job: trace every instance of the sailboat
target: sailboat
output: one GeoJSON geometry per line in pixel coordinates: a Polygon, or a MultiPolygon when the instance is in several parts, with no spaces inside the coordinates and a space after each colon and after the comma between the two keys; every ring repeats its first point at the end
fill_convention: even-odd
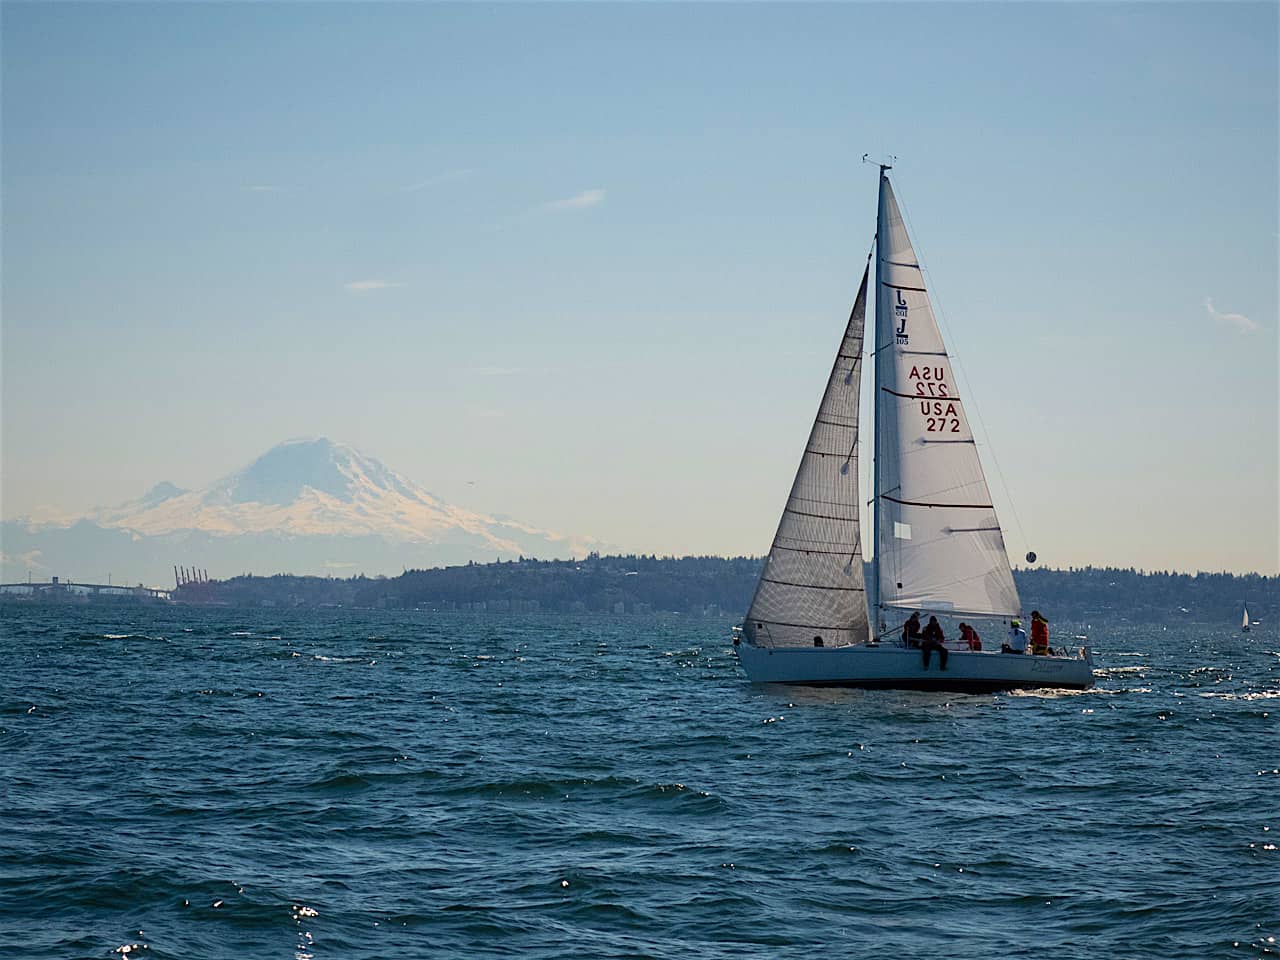
{"type": "Polygon", "coordinates": [[[1243,614],[1242,631],[1247,633],[1250,629],[1250,620],[1246,605],[1243,614]]]}
{"type": "Polygon", "coordinates": [[[1020,600],[965,408],[931,305],[923,276],[884,164],[880,168],[876,239],[773,541],[743,624],[734,631],[734,651],[752,682],[951,690],[981,692],[1015,688],[1085,688],[1093,685],[1092,658],[1087,646],[1068,656],[999,653],[1003,637],[988,638],[983,650],[950,650],[945,671],[901,640],[903,625],[912,612],[955,618],[1012,620],[1020,616],[1020,600]],[[869,359],[874,362],[872,504],[873,556],[864,573],[858,476],[859,453],[865,446],[859,408],[866,308],[873,255],[875,316],[869,359]]]}

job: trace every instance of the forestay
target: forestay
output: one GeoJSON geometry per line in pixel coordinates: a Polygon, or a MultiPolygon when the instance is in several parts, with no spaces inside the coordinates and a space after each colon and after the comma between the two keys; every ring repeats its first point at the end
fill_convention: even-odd
{"type": "Polygon", "coordinates": [[[819,637],[825,647],[866,641],[867,615],[859,522],[857,437],[864,326],[868,276],[865,272],[793,484],[744,625],[748,640],[761,646],[813,646],[819,637]]]}
{"type": "Polygon", "coordinates": [[[1020,608],[1000,528],[952,368],[931,307],[923,276],[887,176],[882,175],[878,226],[879,286],[876,316],[877,489],[879,500],[876,551],[881,606],[972,614],[1015,615],[1020,608]]]}

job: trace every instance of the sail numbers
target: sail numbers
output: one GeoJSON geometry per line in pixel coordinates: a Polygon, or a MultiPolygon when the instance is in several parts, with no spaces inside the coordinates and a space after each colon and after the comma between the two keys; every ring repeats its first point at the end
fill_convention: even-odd
{"type": "Polygon", "coordinates": [[[951,397],[948,386],[945,380],[945,368],[940,366],[923,366],[913,365],[908,378],[914,381],[914,390],[916,397],[947,398],[951,397]]]}
{"type": "Polygon", "coordinates": [[[914,395],[920,398],[920,410],[925,420],[925,432],[939,432],[960,433],[959,410],[946,381],[946,368],[939,366],[929,366],[913,365],[907,379],[914,382],[914,395]]]}

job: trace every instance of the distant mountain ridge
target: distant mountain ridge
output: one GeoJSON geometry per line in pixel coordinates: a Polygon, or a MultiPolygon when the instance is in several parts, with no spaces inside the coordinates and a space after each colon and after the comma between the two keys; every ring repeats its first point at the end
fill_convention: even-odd
{"type": "Polygon", "coordinates": [[[84,578],[104,565],[127,578],[150,577],[149,583],[171,580],[173,564],[204,566],[222,576],[248,571],[399,573],[405,567],[532,556],[567,559],[604,546],[594,538],[559,534],[503,517],[484,514],[448,504],[372,457],[347,444],[316,436],[277,444],[247,466],[199,490],[186,490],[163,480],[140,497],[117,506],[96,509],[85,517],[42,522],[14,521],[3,523],[3,579],[24,579],[28,570],[84,578]]]}

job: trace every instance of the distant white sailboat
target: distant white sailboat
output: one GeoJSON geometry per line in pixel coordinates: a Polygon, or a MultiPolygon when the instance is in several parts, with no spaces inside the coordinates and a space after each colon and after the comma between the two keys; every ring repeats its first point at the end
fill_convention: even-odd
{"type": "Polygon", "coordinates": [[[1247,633],[1250,629],[1250,621],[1247,606],[1245,606],[1243,612],[1242,631],[1247,633]]]}
{"type": "Polygon", "coordinates": [[[907,647],[898,636],[910,612],[1011,619],[1019,615],[1020,601],[978,454],[919,266],[884,165],[881,169],[876,239],[874,368],[874,559],[864,583],[858,488],[859,400],[869,263],[863,278],[798,470],[746,618],[733,642],[740,661],[752,682],[985,691],[1029,687],[1087,687],[1093,684],[1092,661],[1087,646],[1074,657],[999,653],[998,639],[987,651],[952,650],[946,670],[925,668],[921,650],[907,647]]]}

